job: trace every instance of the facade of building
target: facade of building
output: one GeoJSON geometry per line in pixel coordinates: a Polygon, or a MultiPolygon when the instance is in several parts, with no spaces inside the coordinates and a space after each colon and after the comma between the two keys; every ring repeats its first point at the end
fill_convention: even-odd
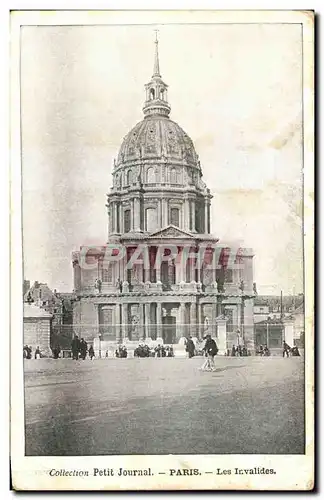
{"type": "Polygon", "coordinates": [[[137,343],[141,340],[177,345],[183,337],[190,334],[198,339],[209,333],[218,340],[219,347],[223,352],[240,338],[251,350],[254,346],[253,321],[253,253],[251,249],[240,249],[235,256],[235,263],[240,263],[240,269],[230,267],[228,247],[217,254],[218,269],[209,269],[210,263],[216,261],[216,247],[222,243],[210,232],[211,223],[210,210],[212,195],[203,180],[202,168],[192,140],[177,123],[169,118],[171,109],[168,99],[168,87],[162,79],[159,66],[158,45],[156,40],[153,76],[145,88],[144,117],[124,138],[112,171],[113,185],[107,197],[108,225],[108,244],[102,248],[88,249],[81,247],[79,252],[73,252],[74,291],[73,318],[74,332],[91,343],[98,338],[107,343],[137,343]],[[111,248],[116,249],[112,254],[115,259],[107,260],[107,253],[111,255],[111,248]],[[202,256],[198,265],[194,254],[202,256]]]}
{"type": "Polygon", "coordinates": [[[50,346],[51,326],[52,315],[48,312],[33,303],[24,303],[24,316],[23,320],[24,332],[24,345],[32,346],[32,355],[33,357],[38,346],[43,356],[50,356],[51,354],[50,346]]]}
{"type": "Polygon", "coordinates": [[[74,295],[73,293],[60,293],[55,290],[53,290],[45,283],[35,281],[31,287],[26,288],[24,296],[24,303],[36,306],[45,312],[49,313],[51,318],[50,337],[50,343],[51,347],[58,344],[62,348],[66,349],[70,348],[73,336],[73,306],[72,306],[74,295]]]}
{"type": "Polygon", "coordinates": [[[298,295],[284,296],[283,297],[272,295],[255,297],[254,304],[253,313],[255,328],[255,346],[266,345],[271,349],[281,348],[284,339],[290,346],[297,345],[303,348],[304,338],[303,340],[304,330],[304,297],[302,293],[298,295]]]}

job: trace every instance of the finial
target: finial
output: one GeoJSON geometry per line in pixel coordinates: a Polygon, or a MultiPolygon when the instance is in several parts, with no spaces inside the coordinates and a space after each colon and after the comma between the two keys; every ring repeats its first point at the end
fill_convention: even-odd
{"type": "Polygon", "coordinates": [[[156,46],[155,49],[155,55],[154,66],[153,77],[156,76],[161,76],[160,73],[159,63],[158,44],[158,38],[157,34],[159,30],[157,29],[153,31],[155,31],[155,42],[154,42],[156,46]]]}

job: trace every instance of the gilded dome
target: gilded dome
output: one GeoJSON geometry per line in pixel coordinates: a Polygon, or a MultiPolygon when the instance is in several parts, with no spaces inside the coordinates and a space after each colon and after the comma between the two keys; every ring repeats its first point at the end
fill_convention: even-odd
{"type": "Polygon", "coordinates": [[[183,129],[175,122],[166,117],[154,115],[145,118],[140,122],[127,134],[122,143],[119,153],[116,167],[127,166],[138,161],[145,163],[145,160],[162,160],[171,163],[181,163],[182,165],[197,166],[198,158],[192,141],[183,129]]]}

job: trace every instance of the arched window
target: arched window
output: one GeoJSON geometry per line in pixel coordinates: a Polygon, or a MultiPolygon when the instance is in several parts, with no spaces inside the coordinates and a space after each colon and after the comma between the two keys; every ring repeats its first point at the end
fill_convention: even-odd
{"type": "Polygon", "coordinates": [[[126,233],[130,231],[131,225],[131,212],[129,209],[124,211],[124,232],[126,233]]]}
{"type": "Polygon", "coordinates": [[[132,171],[130,170],[127,171],[126,180],[126,185],[131,185],[132,181],[132,171]]]}
{"type": "Polygon", "coordinates": [[[155,91],[152,87],[152,89],[150,89],[150,99],[153,100],[155,99],[155,91]]]}
{"type": "Polygon", "coordinates": [[[163,100],[164,100],[164,89],[161,89],[160,92],[160,99],[163,100]]]}
{"type": "Polygon", "coordinates": [[[175,226],[179,227],[179,209],[177,208],[171,208],[170,215],[170,224],[174,225],[175,226]]]}
{"type": "Polygon", "coordinates": [[[155,176],[154,169],[153,167],[149,167],[147,170],[147,183],[149,183],[150,184],[155,182],[155,176]]]}
{"type": "Polygon", "coordinates": [[[171,184],[177,184],[177,172],[176,168],[172,168],[171,170],[170,181],[171,184]]]}

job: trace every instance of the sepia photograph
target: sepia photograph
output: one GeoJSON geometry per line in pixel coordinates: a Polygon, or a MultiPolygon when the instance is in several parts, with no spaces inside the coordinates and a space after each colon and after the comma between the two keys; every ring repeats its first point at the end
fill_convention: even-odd
{"type": "MultiPolygon", "coordinates": [[[[294,12],[289,23],[284,15],[240,15],[200,12],[104,12],[98,23],[99,13],[73,13],[62,18],[39,11],[35,18],[17,16],[15,52],[17,71],[13,86],[20,93],[15,112],[20,144],[17,164],[20,231],[17,222],[17,259],[12,260],[18,282],[17,310],[22,312],[20,333],[12,334],[15,354],[20,400],[20,459],[49,466],[41,479],[40,468],[34,478],[34,489],[63,489],[64,481],[81,481],[76,490],[106,479],[99,488],[111,489],[120,481],[134,481],[121,489],[141,488],[144,478],[155,489],[205,489],[216,488],[233,489],[266,478],[264,489],[274,489],[279,477],[278,460],[313,460],[312,398],[307,381],[312,381],[313,337],[312,258],[312,205],[304,206],[312,189],[313,162],[305,150],[305,136],[312,133],[306,122],[305,86],[314,84],[305,77],[305,68],[312,67],[311,57],[305,62],[305,25],[313,33],[313,12],[294,12]],[[306,158],[310,172],[305,190],[306,158]],[[167,463],[167,456],[187,458],[167,463]],[[165,460],[163,468],[154,460],[165,460]]],[[[300,488],[292,466],[291,489],[309,489],[313,478],[310,465],[300,488]]]]}

